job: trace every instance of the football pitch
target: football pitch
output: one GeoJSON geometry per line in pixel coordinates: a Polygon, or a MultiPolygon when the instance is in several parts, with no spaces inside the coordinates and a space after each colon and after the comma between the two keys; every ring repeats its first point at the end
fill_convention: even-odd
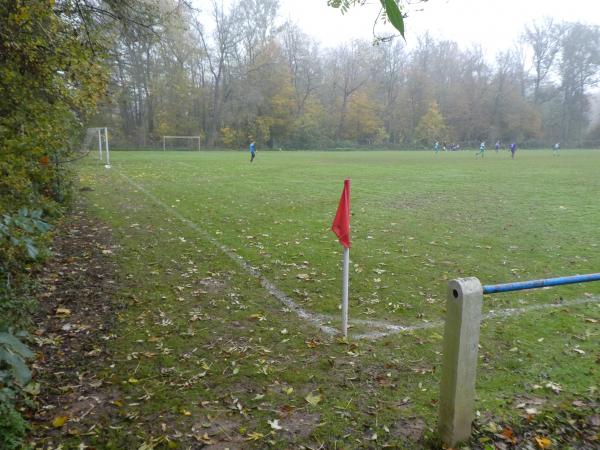
{"type": "MultiPolygon", "coordinates": [[[[146,402],[133,402],[139,414],[179,414],[182,421],[204,414],[211,403],[228,406],[234,396],[248,413],[227,418],[229,433],[243,440],[350,444],[375,437],[380,444],[405,445],[413,438],[394,428],[401,421],[421,422],[424,435],[435,426],[447,281],[475,275],[484,285],[600,271],[599,151],[564,151],[557,157],[550,151],[518,151],[514,161],[508,152],[487,151],[484,159],[476,159],[473,152],[259,152],[253,164],[243,152],[112,152],[110,171],[90,158],[78,167],[81,186],[93,188],[85,195],[89,209],[112,227],[115,239],[114,255],[122,273],[118,295],[131,304],[120,317],[113,350],[124,357],[115,372],[135,397],[143,388],[154,393],[146,402]],[[341,247],[330,229],[345,177],[351,179],[350,327],[348,343],[339,341],[341,284],[341,247]],[[271,423],[276,416],[283,425],[305,421],[307,430],[280,432],[271,423]],[[159,368],[172,367],[173,380],[163,384],[159,368]],[[139,355],[150,351],[156,355],[146,359],[139,355]]],[[[476,409],[495,415],[520,415],[533,397],[537,408],[552,407],[581,395],[597,395],[600,282],[485,296],[476,409]]],[[[223,437],[217,431],[207,437],[216,442],[223,437]]]]}

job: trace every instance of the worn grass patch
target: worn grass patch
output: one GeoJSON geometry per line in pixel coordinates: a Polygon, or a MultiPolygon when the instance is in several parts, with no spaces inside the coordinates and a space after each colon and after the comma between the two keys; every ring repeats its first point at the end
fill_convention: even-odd
{"type": "MultiPolygon", "coordinates": [[[[115,362],[102,375],[121,391],[119,423],[97,428],[82,441],[117,448],[130,445],[206,445],[210,448],[265,447],[434,447],[442,328],[437,327],[347,343],[322,333],[286,308],[263,288],[257,279],[211,242],[214,238],[255,267],[301,307],[336,328],[339,324],[340,249],[329,229],[344,177],[352,178],[352,233],[351,318],[419,326],[443,320],[446,280],[475,274],[484,284],[598,271],[599,177],[600,152],[565,152],[557,159],[543,152],[520,152],[515,162],[505,153],[476,161],[471,154],[375,153],[261,153],[251,166],[243,153],[172,153],[114,152],[112,171],[89,162],[81,166],[81,183],[94,189],[86,193],[90,211],[111,225],[120,249],[114,256],[121,270],[119,297],[130,306],[119,315],[110,348],[115,362]]],[[[481,416],[521,417],[515,398],[535,397],[551,407],[584,396],[598,397],[598,283],[485,298],[485,311],[590,299],[589,303],[540,310],[486,320],[482,328],[477,407],[481,416]]],[[[366,322],[353,324],[353,334],[368,333],[372,328],[366,322]]]]}

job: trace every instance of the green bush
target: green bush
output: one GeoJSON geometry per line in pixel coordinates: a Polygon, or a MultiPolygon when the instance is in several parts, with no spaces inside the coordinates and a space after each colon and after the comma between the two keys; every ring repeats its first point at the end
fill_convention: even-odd
{"type": "Polygon", "coordinates": [[[27,424],[11,402],[7,401],[1,397],[3,397],[2,391],[0,391],[0,449],[7,450],[19,449],[23,448],[23,440],[26,436],[28,428],[27,424]]]}

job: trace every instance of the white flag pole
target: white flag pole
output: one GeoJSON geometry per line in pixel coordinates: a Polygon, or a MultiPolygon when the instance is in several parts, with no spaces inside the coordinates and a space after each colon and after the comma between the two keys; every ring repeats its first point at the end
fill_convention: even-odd
{"type": "Polygon", "coordinates": [[[343,246],[343,285],[342,308],[342,326],[343,336],[347,339],[348,325],[348,301],[349,279],[349,248],[343,246]]]}

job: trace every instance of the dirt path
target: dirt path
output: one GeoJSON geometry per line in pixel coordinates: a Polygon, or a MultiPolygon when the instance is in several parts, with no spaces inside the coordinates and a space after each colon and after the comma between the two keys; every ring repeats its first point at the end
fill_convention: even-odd
{"type": "Polygon", "coordinates": [[[105,375],[105,370],[112,362],[106,350],[106,344],[111,338],[111,327],[115,317],[122,306],[114,304],[117,271],[113,256],[116,249],[108,227],[86,215],[81,205],[77,205],[69,219],[58,228],[53,246],[53,256],[42,272],[40,280],[39,308],[34,318],[35,328],[34,335],[38,357],[33,366],[40,392],[37,398],[37,409],[32,412],[30,419],[32,426],[31,441],[38,447],[51,448],[61,443],[63,434],[78,435],[94,432],[94,428],[118,412],[113,402],[118,401],[117,389],[105,375]]]}

